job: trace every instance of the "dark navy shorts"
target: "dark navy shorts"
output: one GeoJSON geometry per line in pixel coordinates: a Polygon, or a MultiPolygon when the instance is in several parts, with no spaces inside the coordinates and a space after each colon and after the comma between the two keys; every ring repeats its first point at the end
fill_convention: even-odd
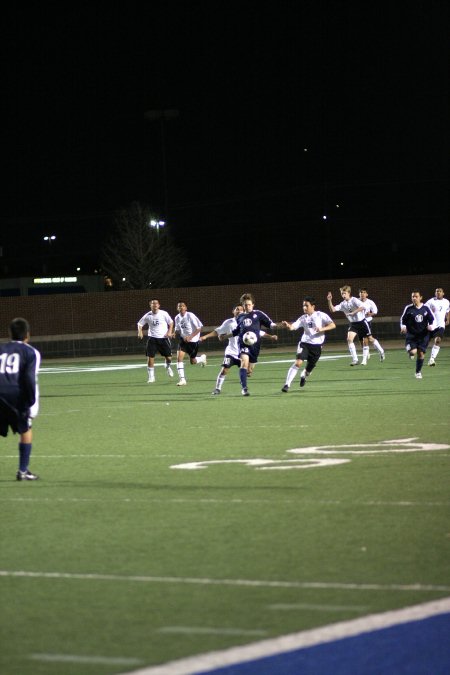
{"type": "Polygon", "coordinates": [[[296,360],[308,361],[308,368],[315,366],[319,359],[321,355],[322,349],[321,345],[314,345],[306,343],[300,343],[300,348],[296,355],[296,360]]]}
{"type": "Polygon", "coordinates": [[[223,368],[227,368],[228,369],[235,365],[236,366],[240,367],[241,362],[239,358],[233,357],[234,356],[225,355],[224,358],[222,365],[223,368]]]}
{"type": "Polygon", "coordinates": [[[371,329],[368,321],[364,319],[365,320],[355,322],[351,322],[348,327],[348,332],[353,332],[357,334],[360,340],[371,335],[371,329]]]}
{"type": "Polygon", "coordinates": [[[407,334],[405,344],[407,352],[413,349],[418,349],[424,353],[425,353],[428,346],[429,341],[431,333],[428,330],[426,334],[419,335],[415,335],[407,334]]]}
{"type": "Polygon", "coordinates": [[[192,342],[187,342],[181,337],[178,346],[178,351],[181,351],[187,353],[191,359],[196,358],[198,352],[200,341],[192,342]]]}
{"type": "Polygon", "coordinates": [[[146,353],[147,357],[155,357],[157,352],[162,356],[166,357],[170,357],[172,354],[171,347],[171,343],[169,338],[161,338],[149,337],[147,342],[146,353]]]}

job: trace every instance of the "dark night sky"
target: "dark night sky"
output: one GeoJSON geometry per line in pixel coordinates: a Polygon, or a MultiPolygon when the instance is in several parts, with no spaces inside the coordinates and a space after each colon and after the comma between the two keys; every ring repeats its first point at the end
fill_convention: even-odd
{"type": "Polygon", "coordinates": [[[76,263],[87,273],[97,267],[100,245],[111,229],[113,212],[137,200],[164,214],[160,125],[143,118],[149,109],[177,109],[180,115],[165,125],[169,222],[177,243],[185,248],[195,284],[448,271],[449,242],[449,18],[446,0],[371,3],[348,1],[176,2],[42,3],[29,10],[23,4],[6,10],[1,24],[2,94],[3,201],[0,216],[0,276],[36,273],[50,249],[41,242],[44,234],[58,235],[51,251],[55,274],[72,273],[76,263]]]}

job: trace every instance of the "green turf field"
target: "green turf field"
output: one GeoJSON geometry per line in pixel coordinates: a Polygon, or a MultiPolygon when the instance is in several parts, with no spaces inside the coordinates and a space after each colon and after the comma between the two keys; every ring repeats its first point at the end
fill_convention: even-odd
{"type": "Polygon", "coordinates": [[[407,606],[450,596],[449,478],[450,474],[450,349],[442,348],[435,368],[424,367],[424,380],[414,379],[414,365],[399,346],[381,364],[374,352],[367,367],[349,368],[349,354],[327,351],[303,390],[296,381],[287,395],[280,391],[293,354],[274,350],[263,354],[249,383],[251,397],[241,397],[237,368],[231,370],[220,397],[211,397],[221,357],[210,357],[207,368],[186,365],[187,387],[179,387],[158,367],[156,384],[148,385],[143,359],[46,363],[40,376],[41,412],[36,422],[31,470],[42,476],[36,483],[15,483],[17,436],[0,440],[1,535],[0,570],[2,645],[0,671],[6,675],[100,675],[127,672],[135,668],[407,606]]]}

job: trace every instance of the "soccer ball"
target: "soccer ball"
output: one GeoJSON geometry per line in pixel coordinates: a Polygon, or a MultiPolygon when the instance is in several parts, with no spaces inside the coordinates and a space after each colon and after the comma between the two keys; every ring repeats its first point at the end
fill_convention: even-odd
{"type": "Polygon", "coordinates": [[[255,333],[251,331],[247,331],[243,336],[243,341],[245,345],[250,346],[256,343],[257,341],[257,337],[255,333]]]}

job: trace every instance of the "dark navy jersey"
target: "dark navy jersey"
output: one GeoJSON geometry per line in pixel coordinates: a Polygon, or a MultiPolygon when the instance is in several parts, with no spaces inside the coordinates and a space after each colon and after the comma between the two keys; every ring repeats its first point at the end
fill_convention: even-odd
{"type": "Polygon", "coordinates": [[[409,335],[416,336],[420,336],[428,333],[428,326],[434,323],[434,316],[430,309],[425,304],[418,308],[413,304],[405,306],[400,322],[401,326],[406,326],[407,332],[409,335]]]}
{"type": "Polygon", "coordinates": [[[244,334],[248,331],[254,332],[257,336],[258,340],[260,340],[260,333],[261,329],[270,329],[272,322],[268,315],[261,311],[255,309],[250,312],[241,314],[236,317],[237,326],[233,331],[234,336],[238,335],[241,339],[244,334]]]}
{"type": "Polygon", "coordinates": [[[20,410],[29,410],[37,401],[37,373],[39,366],[40,356],[39,352],[29,345],[23,342],[17,341],[12,341],[4,344],[0,344],[0,396],[20,410]]]}

